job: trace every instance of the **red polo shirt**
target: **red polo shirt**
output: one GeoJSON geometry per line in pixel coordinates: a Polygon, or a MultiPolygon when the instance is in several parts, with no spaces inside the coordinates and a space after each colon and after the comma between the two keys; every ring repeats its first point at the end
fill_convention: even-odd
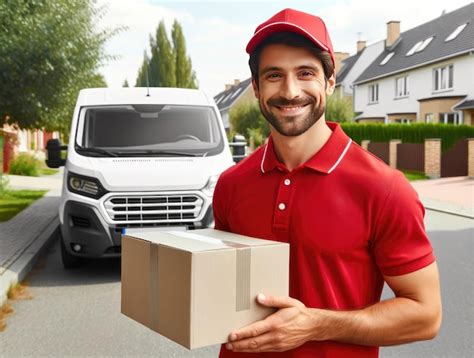
{"type": "MultiPolygon", "coordinates": [[[[338,124],[327,123],[333,132],[326,144],[308,161],[290,172],[276,157],[271,137],[266,146],[261,147],[246,159],[222,174],[215,189],[213,205],[216,229],[271,240],[290,243],[290,296],[301,301],[308,307],[338,310],[349,310],[358,309],[379,302],[384,282],[382,274],[391,276],[409,273],[420,269],[432,263],[435,259],[423,225],[424,209],[416,193],[401,173],[393,169],[352,141],[342,130],[338,124]]],[[[222,345],[220,357],[365,357],[378,357],[378,348],[328,341],[322,342],[310,341],[296,349],[281,353],[248,354],[230,352],[222,345]]]]}

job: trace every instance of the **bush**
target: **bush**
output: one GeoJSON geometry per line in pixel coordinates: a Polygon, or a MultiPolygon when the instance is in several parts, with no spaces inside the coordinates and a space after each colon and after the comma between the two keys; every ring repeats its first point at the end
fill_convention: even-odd
{"type": "Polygon", "coordinates": [[[326,108],[325,113],[325,117],[327,121],[338,122],[346,122],[350,121],[354,118],[354,114],[352,106],[352,99],[347,97],[340,97],[336,94],[327,97],[326,108]]]}
{"type": "Polygon", "coordinates": [[[245,136],[246,138],[250,138],[254,134],[258,136],[268,137],[270,133],[270,129],[268,123],[261,113],[259,106],[256,102],[246,102],[236,106],[230,110],[229,116],[233,131],[245,136]]]}
{"type": "Polygon", "coordinates": [[[424,139],[439,138],[442,140],[442,151],[445,151],[452,147],[458,140],[466,138],[474,138],[474,127],[466,125],[432,124],[421,123],[405,124],[369,124],[343,123],[341,125],[345,133],[355,141],[360,144],[362,140],[369,140],[373,142],[387,142],[393,139],[398,139],[405,143],[424,143],[424,139]]]}
{"type": "Polygon", "coordinates": [[[39,171],[41,164],[39,160],[32,155],[27,153],[20,153],[10,162],[10,166],[9,173],[14,175],[35,176],[39,176],[39,171]]]}

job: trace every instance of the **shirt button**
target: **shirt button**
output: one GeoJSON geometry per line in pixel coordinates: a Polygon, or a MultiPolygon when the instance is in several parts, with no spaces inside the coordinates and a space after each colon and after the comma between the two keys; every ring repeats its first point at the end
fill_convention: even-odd
{"type": "Polygon", "coordinates": [[[285,185],[288,186],[292,183],[291,182],[290,179],[285,179],[284,182],[285,185]]]}
{"type": "Polygon", "coordinates": [[[284,210],[286,207],[287,206],[283,203],[280,203],[278,207],[280,210],[284,210]]]}

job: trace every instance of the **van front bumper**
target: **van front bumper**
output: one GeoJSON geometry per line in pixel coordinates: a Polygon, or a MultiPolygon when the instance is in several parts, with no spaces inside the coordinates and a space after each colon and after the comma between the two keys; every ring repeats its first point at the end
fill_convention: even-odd
{"type": "Polygon", "coordinates": [[[95,206],[75,201],[69,200],[64,204],[63,221],[61,225],[61,231],[66,249],[71,255],[87,258],[112,257],[116,257],[120,256],[121,250],[121,233],[124,228],[148,227],[149,228],[155,227],[162,230],[168,226],[183,226],[190,230],[203,228],[212,227],[214,222],[212,206],[209,206],[202,220],[197,222],[175,223],[166,224],[158,223],[148,223],[139,225],[135,224],[125,225],[110,225],[104,222],[99,211],[95,206]],[[72,249],[77,243],[81,246],[81,250],[77,252],[72,249]]]}

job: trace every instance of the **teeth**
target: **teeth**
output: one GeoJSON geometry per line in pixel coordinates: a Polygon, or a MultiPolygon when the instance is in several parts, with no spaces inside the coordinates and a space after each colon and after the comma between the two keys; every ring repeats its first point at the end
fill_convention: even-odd
{"type": "Polygon", "coordinates": [[[302,108],[304,106],[293,106],[291,107],[279,107],[281,110],[286,111],[295,111],[302,108]]]}

